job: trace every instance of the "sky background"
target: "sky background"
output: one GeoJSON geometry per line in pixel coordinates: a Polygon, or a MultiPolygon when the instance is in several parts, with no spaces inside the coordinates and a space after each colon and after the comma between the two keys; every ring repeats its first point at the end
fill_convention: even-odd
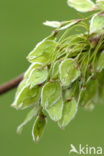
{"type": "MultiPolygon", "coordinates": [[[[87,112],[80,108],[79,109],[75,119],[71,122],[69,126],[62,130],[54,122],[49,119],[45,132],[41,139],[39,143],[35,144],[32,140],[31,132],[33,121],[26,125],[23,132],[21,136],[17,136],[16,130],[17,126],[23,121],[28,110],[22,111],[17,111],[10,106],[13,101],[16,89],[15,89],[1,96],[0,97],[0,156],[54,156],[68,156],[69,154],[70,144],[74,144],[77,148],[80,143],[84,146],[87,144],[91,146],[92,145],[96,147],[101,145],[103,148],[104,140],[104,126],[103,122],[104,114],[104,105],[97,105],[93,112],[87,112]]],[[[16,1],[12,0],[0,0],[0,84],[13,78],[24,72],[28,68],[29,64],[26,59],[27,54],[35,47],[36,43],[40,41],[51,33],[52,29],[44,26],[43,27],[42,23],[47,20],[69,20],[73,18],[79,18],[80,14],[75,11],[67,6],[66,0],[43,0],[20,0],[16,1]]]]}

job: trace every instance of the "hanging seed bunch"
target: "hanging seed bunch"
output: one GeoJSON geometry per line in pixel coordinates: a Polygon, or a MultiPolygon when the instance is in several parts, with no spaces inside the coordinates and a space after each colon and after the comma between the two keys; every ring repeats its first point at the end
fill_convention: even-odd
{"type": "Polygon", "coordinates": [[[23,81],[20,84],[17,90],[14,102],[12,105],[14,107],[21,110],[30,107],[30,111],[27,115],[23,123],[17,129],[18,133],[20,133],[25,125],[31,120],[34,120],[34,123],[32,131],[33,140],[38,141],[44,130],[47,120],[48,115],[52,120],[56,122],[60,128],[66,127],[75,116],[79,107],[81,106],[87,110],[93,110],[95,103],[102,103],[104,98],[104,0],[97,0],[96,4],[89,0],[68,0],[67,2],[69,6],[75,9],[80,12],[89,12],[94,11],[90,17],[84,19],[80,19],[60,22],[56,21],[47,21],[43,24],[55,28],[51,35],[39,42],[33,50],[27,57],[28,60],[31,64],[27,71],[25,72],[23,81]],[[83,29],[83,33],[79,30],[83,29]],[[74,34],[72,33],[74,30],[74,34]]]}

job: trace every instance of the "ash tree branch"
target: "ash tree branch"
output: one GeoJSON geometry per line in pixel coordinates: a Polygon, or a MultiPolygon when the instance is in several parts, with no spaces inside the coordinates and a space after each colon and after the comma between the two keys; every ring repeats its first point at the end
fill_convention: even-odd
{"type": "Polygon", "coordinates": [[[1,95],[9,91],[18,86],[21,81],[23,80],[24,74],[21,74],[21,75],[14,79],[9,81],[10,82],[4,83],[4,84],[0,86],[0,95],[1,95]]]}

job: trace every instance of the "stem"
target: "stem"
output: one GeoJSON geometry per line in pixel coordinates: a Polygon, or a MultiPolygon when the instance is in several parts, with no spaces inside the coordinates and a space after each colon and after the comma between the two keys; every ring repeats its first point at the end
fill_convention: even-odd
{"type": "Polygon", "coordinates": [[[4,83],[4,84],[0,86],[0,95],[1,95],[14,88],[18,86],[19,84],[23,79],[24,75],[22,73],[21,75],[14,79],[9,81],[10,82],[4,83]]]}

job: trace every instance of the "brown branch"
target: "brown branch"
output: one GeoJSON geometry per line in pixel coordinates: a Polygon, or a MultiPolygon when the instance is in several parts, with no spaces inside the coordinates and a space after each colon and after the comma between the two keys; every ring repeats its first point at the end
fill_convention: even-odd
{"type": "Polygon", "coordinates": [[[24,75],[23,74],[14,79],[9,81],[10,82],[4,83],[4,84],[0,86],[0,95],[1,95],[14,88],[18,86],[19,84],[23,79],[24,75]]]}

